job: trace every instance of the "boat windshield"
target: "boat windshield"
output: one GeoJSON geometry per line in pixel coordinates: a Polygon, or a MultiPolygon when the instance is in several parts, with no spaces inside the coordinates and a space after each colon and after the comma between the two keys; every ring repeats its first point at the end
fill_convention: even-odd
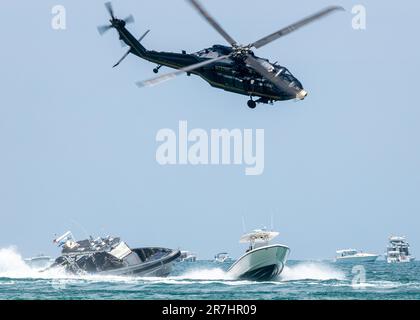
{"type": "Polygon", "coordinates": [[[348,249],[350,250],[338,250],[336,253],[341,256],[343,257],[348,256],[356,255],[358,252],[359,251],[352,249],[348,249]]]}
{"type": "Polygon", "coordinates": [[[245,243],[252,242],[250,243],[261,242],[266,242],[270,241],[279,235],[279,233],[278,232],[262,230],[254,230],[254,231],[244,235],[240,238],[240,243],[245,243]]]}

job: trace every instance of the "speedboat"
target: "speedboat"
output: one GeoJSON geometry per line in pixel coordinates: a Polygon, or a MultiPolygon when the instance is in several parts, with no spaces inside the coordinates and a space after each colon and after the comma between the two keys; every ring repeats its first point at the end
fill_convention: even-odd
{"type": "Polygon", "coordinates": [[[39,269],[45,268],[52,264],[55,261],[49,256],[47,256],[43,254],[39,254],[39,255],[33,257],[27,258],[24,259],[25,262],[29,267],[39,269]]]}
{"type": "Polygon", "coordinates": [[[355,263],[370,262],[374,262],[378,259],[379,255],[375,254],[362,252],[354,249],[345,249],[341,250],[337,250],[336,262],[348,262],[355,263]]]}
{"type": "Polygon", "coordinates": [[[91,238],[79,241],[75,241],[72,233],[69,231],[63,235],[54,240],[62,250],[61,254],[48,269],[52,268],[61,267],[67,272],[74,274],[93,274],[116,275],[151,276],[161,277],[168,276],[171,272],[173,263],[180,255],[180,251],[165,248],[153,247],[136,248],[132,249],[118,237],[91,238]]]}
{"type": "Polygon", "coordinates": [[[176,260],[179,262],[196,262],[197,258],[196,254],[193,253],[189,251],[181,251],[181,253],[178,259],[176,260]]]}
{"type": "Polygon", "coordinates": [[[388,263],[406,263],[414,261],[415,259],[410,253],[409,249],[410,247],[407,242],[405,237],[397,236],[391,236],[389,239],[389,243],[386,254],[386,259],[388,263]]]}
{"type": "Polygon", "coordinates": [[[216,254],[214,258],[214,262],[218,263],[222,263],[229,262],[232,260],[228,253],[224,252],[223,252],[216,254]]]}
{"type": "Polygon", "coordinates": [[[237,279],[264,281],[269,281],[277,277],[283,270],[290,251],[289,247],[284,245],[276,244],[271,245],[268,243],[280,234],[278,232],[262,230],[253,230],[255,231],[243,235],[240,239],[240,243],[248,243],[249,247],[245,254],[242,256],[228,269],[227,274],[231,277],[237,279]]]}

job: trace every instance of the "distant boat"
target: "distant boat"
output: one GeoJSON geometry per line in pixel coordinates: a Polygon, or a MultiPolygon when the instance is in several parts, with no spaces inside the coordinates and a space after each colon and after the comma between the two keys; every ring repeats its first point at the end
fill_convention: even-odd
{"type": "Polygon", "coordinates": [[[217,254],[216,254],[214,258],[214,262],[219,263],[223,263],[232,261],[232,259],[227,252],[222,252],[217,254]]]}
{"type": "Polygon", "coordinates": [[[196,262],[197,258],[196,254],[193,253],[189,251],[181,251],[181,254],[177,261],[180,262],[196,262]]]}
{"type": "Polygon", "coordinates": [[[269,281],[275,278],[283,271],[290,249],[286,246],[278,244],[269,245],[269,242],[273,239],[278,236],[278,232],[262,230],[256,230],[242,236],[239,243],[249,243],[249,247],[245,254],[241,257],[231,266],[227,272],[228,275],[234,278],[239,279],[262,281],[269,281]]]}
{"type": "Polygon", "coordinates": [[[391,236],[389,239],[389,243],[386,254],[386,259],[388,263],[406,263],[414,261],[416,259],[410,254],[409,250],[410,246],[406,241],[406,237],[396,236],[391,236]]]}
{"type": "Polygon", "coordinates": [[[45,268],[51,265],[54,261],[55,260],[51,257],[43,254],[39,254],[39,255],[32,257],[24,259],[25,262],[29,267],[34,268],[45,268]]]}
{"type": "Polygon", "coordinates": [[[378,259],[379,255],[375,254],[362,252],[354,249],[345,249],[341,250],[337,250],[336,262],[349,262],[353,263],[370,262],[374,262],[378,259]]]}

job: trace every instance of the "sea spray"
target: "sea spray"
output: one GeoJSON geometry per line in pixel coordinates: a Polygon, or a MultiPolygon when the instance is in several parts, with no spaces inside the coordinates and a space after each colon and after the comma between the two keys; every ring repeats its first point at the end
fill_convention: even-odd
{"type": "MultiPolygon", "coordinates": [[[[194,263],[175,263],[173,273],[167,278],[144,278],[96,275],[74,276],[55,271],[40,273],[24,266],[21,259],[16,260],[10,259],[10,251],[2,249],[0,261],[3,273],[0,277],[0,299],[110,299],[114,300],[123,299],[223,299],[259,299],[263,300],[280,299],[364,299],[388,298],[403,299],[420,299],[420,261],[406,266],[396,266],[380,261],[367,265],[367,282],[363,288],[355,288],[351,283],[352,276],[351,266],[335,265],[328,263],[296,261],[288,262],[283,274],[277,281],[264,282],[228,280],[223,270],[229,265],[216,265],[211,261],[198,261],[194,263]],[[9,274],[21,270],[19,278],[15,278],[9,274]]],[[[15,249],[12,253],[19,255],[15,249]]]]}
{"type": "Polygon", "coordinates": [[[18,252],[17,248],[12,246],[13,247],[0,248],[0,277],[21,277],[27,275],[31,273],[31,269],[24,261],[22,257],[18,252]]]}
{"type": "Polygon", "coordinates": [[[220,268],[214,268],[210,269],[192,269],[187,271],[183,274],[174,278],[180,279],[197,280],[234,280],[233,278],[228,275],[225,271],[220,268]]]}
{"type": "Polygon", "coordinates": [[[32,268],[27,265],[15,246],[10,246],[12,247],[0,248],[0,278],[20,279],[24,278],[60,280],[58,279],[66,280],[83,280],[95,282],[106,281],[120,281],[122,282],[131,280],[131,277],[106,276],[100,275],[73,275],[67,274],[62,268],[54,268],[41,272],[41,269],[32,268]]]}
{"type": "Polygon", "coordinates": [[[302,262],[292,266],[286,266],[280,276],[280,280],[285,281],[310,280],[319,280],[323,281],[330,280],[345,280],[345,275],[342,271],[335,269],[331,266],[324,263],[316,262],[302,262]]]}
{"type": "MultiPolygon", "coordinates": [[[[314,262],[301,262],[299,264],[285,267],[279,278],[280,281],[314,280],[318,280],[322,281],[329,280],[345,280],[346,278],[344,273],[340,270],[335,269],[334,267],[324,263],[314,262]]],[[[204,269],[190,269],[178,276],[173,276],[169,279],[176,280],[185,280],[208,281],[232,281],[237,279],[232,278],[228,273],[220,268],[206,268],[204,269]]]]}

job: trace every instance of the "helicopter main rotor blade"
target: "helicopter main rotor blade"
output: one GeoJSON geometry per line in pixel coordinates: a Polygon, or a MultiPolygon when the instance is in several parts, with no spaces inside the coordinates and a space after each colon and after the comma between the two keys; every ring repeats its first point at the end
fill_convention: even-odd
{"type": "Polygon", "coordinates": [[[216,58],[206,60],[202,62],[188,66],[184,68],[179,69],[173,72],[169,73],[153,78],[149,80],[137,82],[136,84],[138,87],[153,86],[172,79],[186,72],[190,72],[192,71],[211,64],[218,61],[229,58],[231,56],[229,55],[223,55],[225,56],[220,56],[216,58]]]}
{"type": "Polygon", "coordinates": [[[281,78],[277,77],[273,74],[256,59],[252,56],[248,55],[245,61],[252,69],[258,73],[264,78],[269,81],[279,89],[291,95],[292,96],[297,97],[299,92],[302,90],[296,88],[292,86],[287,82],[281,78]]]}
{"type": "Polygon", "coordinates": [[[344,11],[344,8],[340,6],[330,6],[293,24],[276,32],[261,39],[251,44],[250,47],[260,48],[276,40],[281,37],[293,32],[302,27],[306,25],[324,17],[334,12],[339,11],[344,11]]]}
{"type": "Polygon", "coordinates": [[[138,40],[138,42],[140,42],[147,36],[150,31],[150,29],[148,29],[138,40]]]}
{"type": "Polygon", "coordinates": [[[116,64],[114,64],[112,68],[114,68],[118,66],[131,52],[132,48],[130,48],[122,57],[116,64]]]}
{"type": "Polygon", "coordinates": [[[214,19],[200,3],[196,0],[187,0],[207,21],[231,46],[233,46],[237,45],[237,42],[223,29],[219,23],[214,20],[214,19]]]}

